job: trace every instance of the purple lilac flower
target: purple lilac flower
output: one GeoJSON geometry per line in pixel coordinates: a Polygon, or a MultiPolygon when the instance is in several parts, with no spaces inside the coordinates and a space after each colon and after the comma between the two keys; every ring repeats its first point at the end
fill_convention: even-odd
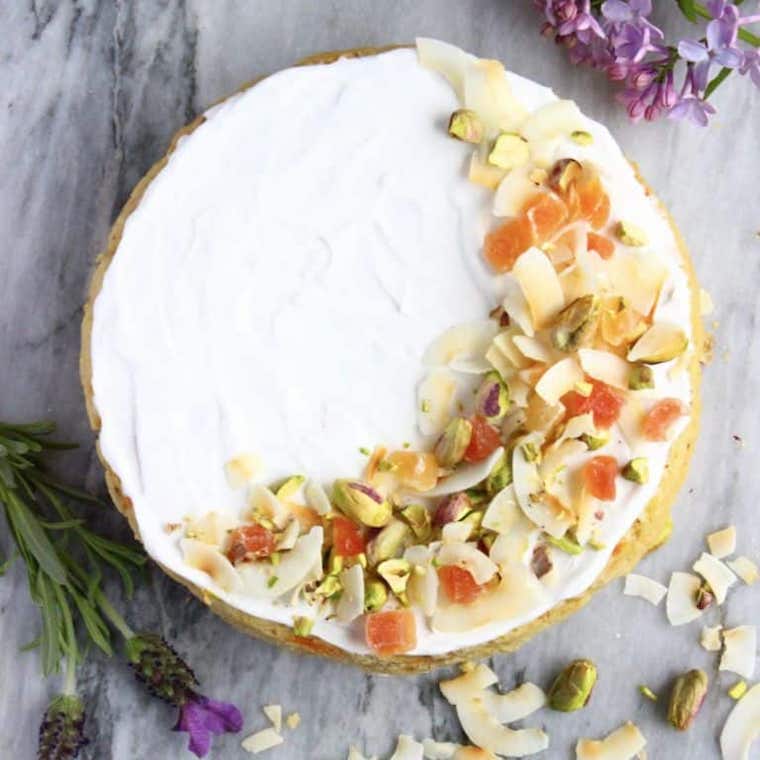
{"type": "Polygon", "coordinates": [[[746,51],[744,59],[739,72],[743,75],[749,75],[753,83],[760,89],[760,51],[756,50],[746,51]]]}
{"type": "Polygon", "coordinates": [[[675,120],[688,120],[699,126],[707,126],[709,117],[715,114],[715,108],[708,102],[693,95],[689,95],[685,97],[682,97],[670,111],[668,117],[675,120]]]}
{"type": "Polygon", "coordinates": [[[180,713],[173,731],[184,731],[190,734],[189,749],[199,757],[204,757],[210,750],[212,735],[220,735],[226,732],[236,733],[241,730],[243,723],[242,716],[238,708],[231,704],[210,699],[192,692],[187,696],[187,700],[180,707],[180,713]]]}
{"type": "Polygon", "coordinates": [[[607,31],[618,62],[622,61],[636,63],[640,62],[649,52],[663,52],[664,48],[660,44],[664,37],[662,31],[647,19],[653,10],[651,0],[631,0],[627,2],[620,0],[606,0],[601,9],[607,24],[607,31]]]}
{"type": "Polygon", "coordinates": [[[590,33],[603,38],[605,34],[599,23],[591,13],[590,0],[537,0],[537,6],[544,12],[548,23],[560,37],[580,34],[583,42],[589,42],[587,35],[590,33]]]}

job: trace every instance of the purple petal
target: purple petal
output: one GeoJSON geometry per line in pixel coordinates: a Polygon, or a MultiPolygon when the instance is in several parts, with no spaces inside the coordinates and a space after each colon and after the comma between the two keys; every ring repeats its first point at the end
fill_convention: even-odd
{"type": "Polygon", "coordinates": [[[678,52],[680,57],[687,61],[698,63],[708,59],[708,52],[705,46],[697,40],[686,40],[679,41],[678,48],[678,52]]]}
{"type": "Polygon", "coordinates": [[[649,16],[652,11],[652,4],[651,0],[630,0],[630,7],[634,13],[643,16],[649,16]]]}
{"type": "Polygon", "coordinates": [[[211,736],[209,731],[205,725],[205,713],[202,707],[193,701],[189,701],[180,708],[180,715],[177,723],[173,730],[178,731],[183,731],[189,733],[190,739],[188,747],[198,757],[204,757],[210,749],[211,743],[211,736]]]}
{"type": "Polygon", "coordinates": [[[618,23],[631,20],[633,16],[630,6],[622,0],[607,0],[601,5],[601,10],[604,17],[610,21],[618,23]]]}
{"type": "MultiPolygon", "coordinates": [[[[204,708],[211,714],[218,718],[224,732],[238,733],[242,728],[243,722],[243,717],[239,709],[234,704],[222,702],[201,696],[199,698],[204,708]]],[[[221,731],[217,731],[214,733],[221,733],[221,731]]]]}
{"type": "Polygon", "coordinates": [[[733,45],[736,40],[738,29],[738,25],[723,21],[711,21],[707,26],[706,33],[707,45],[708,49],[715,51],[733,45]]]}
{"type": "Polygon", "coordinates": [[[744,55],[741,50],[734,48],[726,47],[715,54],[715,61],[725,68],[734,69],[740,67],[744,59],[744,55]]]}
{"type": "Polygon", "coordinates": [[[693,75],[692,80],[693,90],[701,93],[706,89],[709,79],[712,62],[709,57],[707,59],[695,65],[693,69],[693,75]]]}
{"type": "Polygon", "coordinates": [[[709,12],[713,18],[720,18],[723,14],[726,4],[726,0],[708,0],[707,4],[707,8],[709,12]]]}

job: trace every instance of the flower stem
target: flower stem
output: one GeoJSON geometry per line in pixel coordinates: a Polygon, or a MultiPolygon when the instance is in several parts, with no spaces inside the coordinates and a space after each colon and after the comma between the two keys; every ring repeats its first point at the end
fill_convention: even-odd
{"type": "Polygon", "coordinates": [[[70,696],[74,696],[76,693],[76,659],[70,655],[66,660],[66,667],[63,688],[63,694],[70,696]]]}
{"type": "MultiPolygon", "coordinates": [[[[745,42],[756,47],[760,47],[760,36],[754,34],[743,28],[738,29],[738,37],[745,42]]],[[[696,14],[704,19],[712,20],[712,16],[709,12],[706,7],[699,3],[695,3],[694,7],[696,14]]]]}
{"type": "Polygon", "coordinates": [[[124,619],[111,604],[107,597],[102,592],[98,592],[96,596],[97,602],[106,617],[125,639],[130,639],[135,635],[134,631],[130,628],[124,619]]]}

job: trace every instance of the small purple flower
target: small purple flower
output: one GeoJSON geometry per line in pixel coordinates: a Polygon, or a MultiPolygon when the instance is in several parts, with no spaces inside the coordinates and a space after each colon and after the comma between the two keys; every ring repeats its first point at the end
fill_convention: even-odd
{"type": "Polygon", "coordinates": [[[631,0],[627,2],[620,0],[606,0],[601,9],[607,24],[607,29],[617,60],[638,63],[650,52],[664,50],[660,44],[664,37],[662,31],[647,19],[652,11],[651,0],[631,0]]]}
{"type": "Polygon", "coordinates": [[[678,120],[688,120],[699,126],[706,126],[711,115],[715,114],[715,108],[708,102],[693,95],[689,95],[680,99],[670,111],[667,118],[678,120]]]}
{"type": "Polygon", "coordinates": [[[537,4],[544,14],[548,22],[560,37],[580,34],[583,42],[588,42],[588,32],[604,39],[605,35],[599,23],[591,13],[590,0],[539,0],[537,4]]]}
{"type": "Polygon", "coordinates": [[[226,732],[236,733],[241,730],[243,723],[243,718],[237,707],[231,704],[210,699],[201,695],[191,693],[180,707],[180,712],[177,723],[173,730],[186,732],[190,735],[189,750],[199,757],[204,757],[210,750],[212,735],[220,735],[226,732]]]}
{"type": "Polygon", "coordinates": [[[749,75],[752,82],[760,89],[760,51],[756,50],[746,51],[744,59],[740,68],[740,73],[743,75],[749,75]]]}

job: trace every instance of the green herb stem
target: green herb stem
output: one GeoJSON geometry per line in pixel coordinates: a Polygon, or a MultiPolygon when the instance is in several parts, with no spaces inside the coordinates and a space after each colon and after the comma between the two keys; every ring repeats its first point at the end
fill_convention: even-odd
{"type": "Polygon", "coordinates": [[[99,590],[96,595],[97,602],[100,608],[106,617],[124,638],[126,640],[133,638],[135,634],[123,618],[112,605],[106,596],[99,590]]]}

